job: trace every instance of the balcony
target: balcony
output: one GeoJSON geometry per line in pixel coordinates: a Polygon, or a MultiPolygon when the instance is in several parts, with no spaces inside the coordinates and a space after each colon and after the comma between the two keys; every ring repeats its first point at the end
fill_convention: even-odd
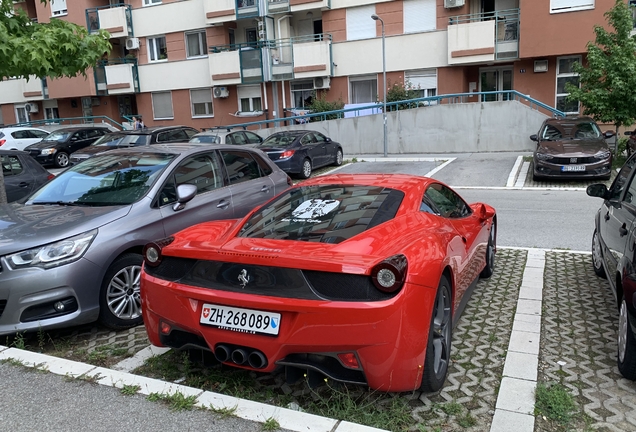
{"type": "Polygon", "coordinates": [[[209,25],[220,24],[224,22],[233,21],[236,19],[236,0],[204,0],[204,12],[206,15],[206,23],[209,25]]]}
{"type": "Polygon", "coordinates": [[[100,29],[108,31],[112,38],[117,38],[130,37],[134,36],[132,20],[131,5],[117,4],[119,5],[110,5],[86,9],[86,21],[89,32],[95,32],[100,29]]]}
{"type": "Polygon", "coordinates": [[[29,101],[39,101],[47,98],[48,94],[45,87],[43,87],[43,81],[35,76],[30,76],[28,80],[24,78],[9,78],[4,80],[0,80],[0,104],[15,103],[21,103],[29,101]]]}
{"type": "Polygon", "coordinates": [[[292,79],[328,76],[332,75],[331,35],[327,34],[313,34],[286,39],[271,41],[269,50],[271,78],[272,81],[288,80],[292,79]]]}
{"type": "Polygon", "coordinates": [[[236,19],[252,18],[260,16],[259,4],[259,0],[236,0],[236,19]]]}
{"type": "Polygon", "coordinates": [[[212,77],[212,83],[214,86],[225,85],[255,83],[259,83],[264,81],[263,67],[263,51],[266,51],[265,44],[261,43],[243,43],[239,44],[226,45],[210,47],[208,59],[209,57],[210,70],[212,77]]]}
{"type": "MultiPolygon", "coordinates": [[[[305,11],[305,10],[321,8],[322,9],[331,9],[331,0],[289,0],[291,8],[290,8],[292,12],[305,11]]],[[[367,2],[368,4],[373,3],[371,2],[367,2]]]]}
{"type": "Polygon", "coordinates": [[[487,13],[456,16],[449,19],[448,34],[448,62],[452,65],[515,59],[519,59],[519,9],[509,9],[487,13]]]}
{"type": "Polygon", "coordinates": [[[94,69],[96,88],[96,95],[109,95],[122,94],[139,93],[139,77],[138,72],[137,59],[111,59],[107,61],[101,61],[94,69]]]}
{"type": "Polygon", "coordinates": [[[268,14],[282,13],[290,11],[290,0],[268,0],[267,4],[267,8],[268,14]]]}

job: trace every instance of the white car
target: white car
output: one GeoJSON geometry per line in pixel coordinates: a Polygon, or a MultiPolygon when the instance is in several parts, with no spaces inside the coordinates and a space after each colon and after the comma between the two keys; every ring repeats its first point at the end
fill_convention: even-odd
{"type": "Polygon", "coordinates": [[[5,128],[0,128],[0,148],[4,150],[24,150],[27,146],[39,142],[51,132],[42,129],[27,127],[7,127],[5,128]]]}

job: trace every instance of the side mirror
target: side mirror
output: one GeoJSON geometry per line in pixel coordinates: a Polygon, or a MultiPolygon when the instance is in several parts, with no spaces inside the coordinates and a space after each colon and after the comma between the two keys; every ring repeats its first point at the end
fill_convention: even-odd
{"type": "Polygon", "coordinates": [[[604,137],[606,138],[610,138],[616,135],[617,134],[613,131],[607,131],[603,133],[604,137]]]}
{"type": "Polygon", "coordinates": [[[477,215],[479,217],[480,221],[484,221],[489,219],[493,217],[495,213],[495,211],[492,207],[484,205],[483,203],[474,203],[469,205],[477,215]]]}
{"type": "Polygon", "coordinates": [[[538,142],[538,136],[535,134],[534,134],[530,136],[530,139],[533,141],[538,142]]]}
{"type": "Polygon", "coordinates": [[[327,137],[326,138],[326,142],[331,142],[332,141],[331,138],[327,137]]]}
{"type": "Polygon", "coordinates": [[[195,197],[197,192],[197,188],[195,185],[187,184],[182,184],[177,187],[176,194],[177,198],[177,202],[173,206],[173,210],[177,211],[181,210],[186,206],[184,205],[195,197]]]}
{"type": "Polygon", "coordinates": [[[606,185],[604,184],[593,184],[589,186],[588,186],[586,190],[587,195],[593,197],[597,197],[605,199],[609,199],[609,191],[606,185]]]}

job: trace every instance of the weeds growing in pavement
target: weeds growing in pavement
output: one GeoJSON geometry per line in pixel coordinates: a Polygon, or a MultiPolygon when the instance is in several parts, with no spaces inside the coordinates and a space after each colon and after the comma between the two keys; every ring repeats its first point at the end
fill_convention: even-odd
{"type": "Polygon", "coordinates": [[[275,418],[270,417],[263,423],[262,428],[263,431],[274,431],[279,429],[280,425],[277,420],[273,419],[275,418]]]}
{"type": "Polygon", "coordinates": [[[41,326],[38,330],[37,336],[38,342],[38,346],[40,353],[44,348],[46,344],[46,339],[48,335],[42,330],[41,326]]]}
{"type": "Polygon", "coordinates": [[[13,339],[13,340],[9,346],[19,349],[23,350],[27,348],[25,334],[23,333],[18,333],[20,332],[16,333],[13,339]]]}
{"type": "Polygon", "coordinates": [[[6,358],[8,359],[0,360],[0,363],[4,363],[9,364],[13,366],[20,367],[27,367],[27,365],[22,361],[18,359],[12,358],[6,358]]]}
{"type": "Polygon", "coordinates": [[[442,411],[448,415],[451,416],[455,416],[461,413],[462,409],[462,405],[454,401],[452,401],[441,406],[442,411]]]}
{"type": "Polygon", "coordinates": [[[566,425],[571,421],[573,413],[577,410],[573,395],[560,383],[544,384],[546,383],[538,383],[535,393],[535,415],[540,415],[544,416],[548,419],[566,425]]]}
{"type": "Polygon", "coordinates": [[[121,394],[131,396],[136,394],[141,388],[140,386],[136,385],[128,385],[124,384],[120,391],[121,394]]]}
{"type": "Polygon", "coordinates": [[[213,412],[223,418],[231,417],[236,415],[237,406],[232,407],[228,408],[229,407],[218,408],[211,405],[210,404],[209,409],[209,410],[213,412]]]}
{"type": "Polygon", "coordinates": [[[152,393],[147,397],[147,399],[154,402],[159,401],[166,403],[170,408],[175,411],[192,410],[196,402],[196,396],[193,395],[189,396],[185,396],[182,392],[177,392],[172,394],[152,393]]]}

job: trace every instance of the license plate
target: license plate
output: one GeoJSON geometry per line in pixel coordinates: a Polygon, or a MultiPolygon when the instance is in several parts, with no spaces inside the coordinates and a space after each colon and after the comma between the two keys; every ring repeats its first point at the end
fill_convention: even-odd
{"type": "Polygon", "coordinates": [[[256,334],[278,335],[279,333],[281,315],[278,313],[267,312],[256,310],[223,306],[205,303],[203,305],[200,319],[200,323],[213,326],[222,329],[247,333],[256,334]]]}
{"type": "Polygon", "coordinates": [[[566,166],[562,166],[561,170],[564,171],[585,171],[585,165],[564,165],[566,166]]]}

